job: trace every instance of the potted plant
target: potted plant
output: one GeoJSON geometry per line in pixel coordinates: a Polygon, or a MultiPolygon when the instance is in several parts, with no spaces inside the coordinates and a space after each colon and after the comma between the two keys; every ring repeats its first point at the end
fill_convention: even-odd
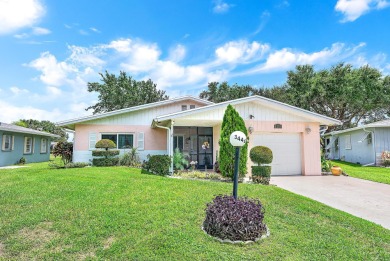
{"type": "Polygon", "coordinates": [[[337,166],[333,166],[332,168],[331,166],[331,173],[335,176],[340,176],[342,174],[342,170],[341,167],[337,166]]]}

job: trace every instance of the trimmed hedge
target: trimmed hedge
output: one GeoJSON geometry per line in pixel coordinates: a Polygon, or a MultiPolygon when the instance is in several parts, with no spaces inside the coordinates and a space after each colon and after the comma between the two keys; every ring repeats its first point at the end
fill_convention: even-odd
{"type": "Polygon", "coordinates": [[[64,166],[66,168],[83,168],[87,166],[90,166],[90,164],[85,162],[76,162],[74,163],[69,163],[64,166]]]}
{"type": "Polygon", "coordinates": [[[272,151],[268,147],[262,146],[255,146],[257,147],[253,147],[250,151],[250,158],[253,162],[259,164],[257,165],[264,164],[269,164],[271,163],[273,159],[273,155],[272,151]]]}
{"type": "Polygon", "coordinates": [[[116,148],[116,144],[111,140],[107,139],[103,139],[99,140],[95,145],[95,148],[103,148],[107,150],[110,149],[116,148]]]}
{"type": "Polygon", "coordinates": [[[150,172],[154,173],[154,174],[163,176],[168,175],[169,175],[169,170],[171,163],[171,158],[167,155],[147,155],[148,160],[143,162],[143,168],[150,172]]]}
{"type": "Polygon", "coordinates": [[[115,156],[120,154],[120,151],[118,150],[93,150],[92,152],[92,156],[101,157],[107,157],[105,158],[115,156]]]}
{"type": "Polygon", "coordinates": [[[116,157],[114,158],[95,158],[92,160],[93,164],[93,166],[101,167],[106,166],[114,166],[118,165],[119,159],[120,158],[116,157]]]}
{"type": "Polygon", "coordinates": [[[271,166],[252,166],[252,180],[254,183],[258,183],[266,185],[269,185],[270,178],[271,172],[271,166]]]}

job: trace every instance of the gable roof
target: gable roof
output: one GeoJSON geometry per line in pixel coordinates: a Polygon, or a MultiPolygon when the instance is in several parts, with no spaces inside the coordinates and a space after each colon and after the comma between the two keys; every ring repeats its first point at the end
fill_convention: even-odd
{"type": "Polygon", "coordinates": [[[390,119],[386,120],[384,120],[368,124],[356,127],[343,130],[338,131],[334,131],[326,134],[324,136],[334,135],[339,134],[346,133],[362,129],[371,128],[379,128],[390,127],[390,119]]]}
{"type": "Polygon", "coordinates": [[[151,108],[153,107],[166,105],[181,101],[188,100],[192,100],[207,105],[214,104],[214,103],[209,101],[198,98],[191,96],[181,96],[183,97],[179,97],[166,100],[137,106],[122,109],[108,112],[94,115],[87,116],[69,120],[58,122],[57,121],[56,125],[61,126],[67,126],[92,120],[108,117],[135,111],[151,108]]]}
{"type": "Polygon", "coordinates": [[[156,122],[160,122],[185,116],[194,114],[218,108],[227,106],[228,104],[235,105],[248,102],[256,102],[261,104],[266,105],[272,108],[294,114],[312,121],[318,122],[323,125],[340,125],[341,121],[332,118],[313,112],[284,103],[257,95],[253,95],[255,96],[251,96],[228,101],[197,108],[190,110],[182,111],[161,116],[156,117],[154,120],[154,125],[156,122]]]}
{"type": "Polygon", "coordinates": [[[60,137],[60,136],[53,134],[45,132],[32,129],[6,123],[0,122],[0,130],[4,131],[29,134],[44,136],[56,138],[60,137]]]}

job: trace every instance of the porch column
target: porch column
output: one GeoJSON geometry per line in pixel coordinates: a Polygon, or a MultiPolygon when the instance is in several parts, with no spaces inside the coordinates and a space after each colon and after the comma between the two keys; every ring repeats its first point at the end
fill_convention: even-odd
{"type": "Polygon", "coordinates": [[[168,154],[171,159],[170,172],[173,176],[173,169],[174,171],[173,164],[173,152],[174,154],[173,147],[173,138],[174,124],[174,120],[171,120],[171,124],[169,133],[168,144],[168,154]]]}

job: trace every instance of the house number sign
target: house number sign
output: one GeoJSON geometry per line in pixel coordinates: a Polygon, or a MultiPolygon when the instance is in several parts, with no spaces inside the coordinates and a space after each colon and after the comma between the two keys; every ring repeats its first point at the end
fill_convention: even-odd
{"type": "Polygon", "coordinates": [[[243,132],[239,131],[234,131],[230,136],[230,143],[235,147],[241,147],[245,145],[247,141],[246,140],[246,136],[243,132]]]}

